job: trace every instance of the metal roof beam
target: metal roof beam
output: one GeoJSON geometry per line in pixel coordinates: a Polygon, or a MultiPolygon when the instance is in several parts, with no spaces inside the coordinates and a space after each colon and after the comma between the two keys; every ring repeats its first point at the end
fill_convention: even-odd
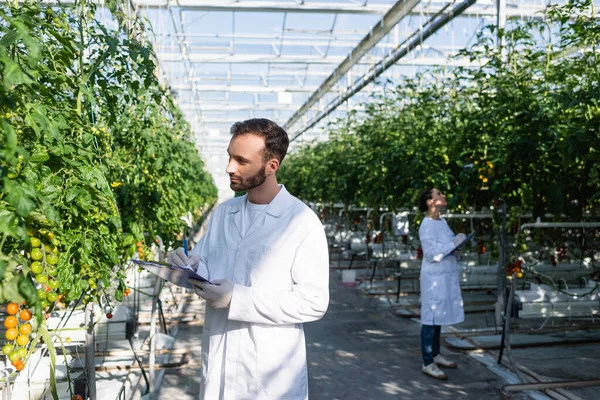
{"type": "Polygon", "coordinates": [[[247,93],[262,93],[303,92],[310,93],[314,92],[317,87],[315,86],[306,87],[286,86],[241,85],[203,85],[182,84],[170,85],[170,88],[175,91],[188,91],[195,90],[199,92],[224,92],[247,93]]]}
{"type": "MultiPolygon", "coordinates": [[[[396,64],[404,57],[454,18],[462,13],[478,0],[466,0],[451,8],[448,13],[443,13],[428,20],[415,34],[400,45],[399,49],[383,59],[365,75],[355,81],[354,85],[327,105],[319,114],[303,126],[299,132],[292,137],[292,141],[301,135],[331,113],[339,106],[357,93],[366,86],[375,81],[375,79],[391,66],[396,64]]],[[[295,118],[290,119],[284,126],[288,129],[299,120],[302,115],[302,113],[295,118]]]]}
{"type": "MultiPolygon", "coordinates": [[[[300,13],[315,13],[358,14],[384,14],[390,6],[383,4],[367,5],[365,6],[339,2],[326,4],[318,3],[304,4],[275,1],[257,1],[227,2],[223,0],[178,0],[174,2],[170,0],[130,0],[131,5],[135,7],[154,8],[160,8],[164,9],[168,7],[178,8],[187,11],[239,12],[270,12],[285,13],[289,12],[300,13]]],[[[41,0],[40,3],[49,5],[68,4],[73,4],[76,0],[41,0]]],[[[97,4],[102,5],[104,1],[98,0],[91,0],[97,4]]],[[[0,0],[0,3],[8,1],[6,0],[0,0]]]]}
{"type": "MultiPolygon", "coordinates": [[[[247,38],[243,36],[238,36],[234,39],[236,45],[255,45],[270,46],[277,42],[278,46],[281,43],[286,46],[305,47],[331,47],[354,48],[359,39],[355,40],[340,40],[330,37],[314,38],[316,37],[308,37],[299,39],[286,37],[282,38],[275,37],[247,38]]],[[[205,40],[227,39],[223,37],[205,36],[192,36],[183,42],[190,46],[190,52],[194,54],[194,50],[221,51],[227,52],[234,48],[228,46],[220,46],[207,44],[205,40]]],[[[162,38],[163,42],[168,42],[168,44],[164,45],[163,52],[168,53],[172,51],[182,39],[173,37],[171,41],[162,38]]],[[[395,49],[396,45],[392,43],[379,42],[375,47],[383,49],[395,49]]],[[[415,30],[403,31],[400,34],[404,36],[410,36],[415,30]]],[[[448,45],[446,46],[437,46],[449,48],[453,46],[448,45]]]]}
{"type": "MultiPolygon", "coordinates": [[[[218,63],[222,64],[233,63],[286,63],[295,64],[299,63],[304,64],[310,63],[321,64],[335,64],[344,58],[340,56],[331,56],[324,58],[319,55],[285,55],[279,56],[272,54],[235,54],[213,53],[195,53],[189,55],[192,63],[218,63]]],[[[181,55],[176,53],[159,53],[158,58],[163,62],[181,62],[181,55]]]]}
{"type": "Polygon", "coordinates": [[[236,118],[230,118],[226,119],[222,118],[216,118],[212,119],[206,118],[204,118],[200,121],[207,124],[225,125],[229,126],[233,125],[236,122],[242,121],[244,119],[236,118]]]}
{"type": "MultiPolygon", "coordinates": [[[[176,5],[186,10],[203,11],[232,12],[273,12],[284,13],[288,12],[301,13],[328,13],[351,14],[384,14],[390,6],[377,4],[364,6],[341,2],[324,4],[320,3],[303,4],[278,1],[251,1],[235,2],[217,1],[187,0],[178,0],[176,5]]],[[[133,3],[139,6],[149,7],[165,7],[174,4],[167,0],[132,0],[133,3]]]]}
{"type": "MultiPolygon", "coordinates": [[[[312,13],[339,14],[368,14],[383,15],[390,9],[390,5],[369,4],[365,6],[339,2],[335,3],[316,3],[304,4],[272,1],[268,2],[261,1],[228,2],[222,1],[179,0],[176,5],[187,11],[239,12],[312,13]]],[[[547,7],[543,4],[518,4],[506,9],[506,18],[519,17],[531,18],[547,7]]],[[[479,1],[474,8],[461,15],[470,17],[495,17],[497,13],[494,1],[484,1],[479,1]]],[[[419,5],[411,11],[410,15],[432,16],[438,14],[448,2],[437,0],[425,5],[419,5]]],[[[167,0],[132,0],[133,5],[149,8],[166,7],[174,4],[167,0]]]]}
{"type": "Polygon", "coordinates": [[[315,104],[356,64],[370,50],[403,18],[417,5],[420,0],[401,0],[394,4],[386,14],[372,29],[340,64],[315,92],[286,123],[284,128],[288,129],[293,125],[315,104]]]}
{"type": "MultiPolygon", "coordinates": [[[[130,0],[131,6],[151,9],[172,7],[187,11],[239,12],[315,13],[336,14],[366,14],[383,15],[391,8],[387,5],[369,4],[365,6],[341,2],[333,3],[316,3],[306,4],[272,1],[268,2],[260,1],[226,2],[222,0],[203,1],[199,0],[179,0],[175,3],[170,0],[130,0]]],[[[506,8],[506,18],[542,18],[540,12],[546,9],[546,4],[516,4],[506,8]]],[[[481,0],[472,8],[461,15],[470,17],[495,17],[497,13],[494,0],[481,0]]],[[[426,5],[419,5],[412,10],[410,15],[430,16],[438,14],[447,2],[437,0],[426,5]]],[[[56,5],[74,4],[76,0],[41,0],[41,4],[56,5]]],[[[103,5],[104,1],[92,0],[95,4],[103,5]]],[[[0,0],[0,3],[6,3],[8,0],[0,0]]]]}
{"type": "MultiPolygon", "coordinates": [[[[292,4],[288,2],[266,1],[247,1],[231,3],[219,1],[179,0],[176,5],[188,11],[247,12],[306,13],[333,14],[368,14],[383,15],[390,9],[389,5],[382,4],[354,5],[346,3],[333,3],[321,4],[317,3],[305,4],[292,4]]],[[[506,18],[519,17],[529,18],[546,9],[546,4],[518,4],[506,9],[506,18]]],[[[495,17],[497,12],[494,6],[495,1],[478,1],[474,8],[461,15],[469,17],[495,17]]],[[[438,14],[448,2],[444,1],[434,1],[427,4],[418,6],[411,11],[409,15],[417,15],[430,16],[438,14]]],[[[166,7],[170,2],[163,0],[135,0],[131,2],[139,6],[151,8],[166,7]]]]}
{"type": "MultiPolygon", "coordinates": [[[[329,56],[324,58],[319,56],[294,56],[290,55],[278,57],[274,55],[248,55],[244,54],[234,55],[212,54],[196,54],[189,54],[191,63],[197,64],[283,64],[339,64],[346,58],[337,56],[329,56]]],[[[402,60],[398,65],[416,66],[433,65],[454,65],[469,66],[464,60],[448,60],[442,57],[421,57],[412,59],[402,60]]],[[[181,55],[174,53],[162,53],[158,55],[160,62],[172,62],[181,61],[181,55]]],[[[356,60],[350,64],[347,64],[341,71],[349,67],[356,65],[363,65],[372,66],[381,60],[376,58],[375,61],[360,61],[356,60]]],[[[344,75],[340,72],[337,72],[338,79],[344,75]]]]}
{"type": "MultiPolygon", "coordinates": [[[[330,45],[330,47],[341,48],[348,47],[352,48],[356,45],[356,41],[352,41],[332,40],[326,37],[324,38],[298,40],[287,38],[279,39],[273,38],[255,39],[235,39],[236,46],[240,45],[261,46],[268,46],[279,45],[299,47],[320,47],[330,45]]],[[[232,47],[218,46],[212,46],[203,41],[186,40],[187,43],[194,49],[208,50],[229,51],[232,47]]],[[[395,48],[394,43],[379,43],[377,47],[385,49],[395,48]]],[[[407,35],[413,32],[405,32],[407,35]]],[[[176,47],[175,44],[168,47],[176,47]]]]}
{"type": "MultiPolygon", "coordinates": [[[[304,65],[302,69],[284,70],[279,71],[271,69],[268,76],[269,80],[273,79],[278,80],[285,80],[294,79],[298,76],[307,77],[323,78],[329,76],[330,72],[325,70],[321,71],[306,71],[304,65]]],[[[194,82],[221,81],[226,82],[230,82],[231,78],[225,73],[203,73],[196,71],[193,79],[188,79],[184,76],[174,77],[171,81],[172,84],[194,82]]],[[[250,71],[246,73],[235,73],[235,79],[261,79],[262,74],[266,73],[266,71],[258,71],[252,72],[250,71]]]]}
{"type": "Polygon", "coordinates": [[[255,104],[241,103],[225,103],[212,102],[208,103],[193,104],[187,103],[181,104],[179,107],[183,112],[197,109],[198,108],[204,112],[214,112],[251,111],[295,111],[299,105],[295,104],[264,103],[255,104]]]}

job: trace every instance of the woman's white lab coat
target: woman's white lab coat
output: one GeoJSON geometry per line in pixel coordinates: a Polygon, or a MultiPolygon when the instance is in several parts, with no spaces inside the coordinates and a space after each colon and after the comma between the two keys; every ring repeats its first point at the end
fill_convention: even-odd
{"type": "Polygon", "coordinates": [[[235,284],[230,307],[225,309],[216,309],[207,304],[201,343],[202,350],[201,399],[293,399],[303,400],[308,398],[307,380],[306,349],[302,323],[320,319],[327,310],[329,299],[329,265],[327,244],[323,226],[314,212],[280,185],[281,190],[267,207],[262,218],[258,218],[243,237],[241,233],[242,214],[247,196],[235,198],[222,204],[214,211],[206,234],[194,249],[191,255],[200,255],[199,273],[207,276],[209,280],[228,279],[235,284]]]}
{"type": "Polygon", "coordinates": [[[459,278],[456,258],[451,253],[455,246],[453,242],[454,234],[449,227],[445,219],[437,220],[425,217],[420,226],[419,235],[423,252],[423,259],[420,278],[421,296],[421,323],[427,325],[451,325],[464,321],[463,301],[459,284],[459,278]]]}

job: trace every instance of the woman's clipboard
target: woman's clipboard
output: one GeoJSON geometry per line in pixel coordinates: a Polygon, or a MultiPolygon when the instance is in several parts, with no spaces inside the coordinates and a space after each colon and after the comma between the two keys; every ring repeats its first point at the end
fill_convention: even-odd
{"type": "Polygon", "coordinates": [[[465,239],[453,248],[451,252],[460,249],[469,242],[473,239],[475,238],[475,233],[469,233],[471,234],[467,235],[465,239]]]}
{"type": "Polygon", "coordinates": [[[132,260],[131,261],[137,265],[138,265],[155,275],[178,286],[191,289],[193,286],[188,279],[192,279],[212,284],[209,280],[199,275],[190,267],[180,267],[165,263],[153,261],[132,260]]]}

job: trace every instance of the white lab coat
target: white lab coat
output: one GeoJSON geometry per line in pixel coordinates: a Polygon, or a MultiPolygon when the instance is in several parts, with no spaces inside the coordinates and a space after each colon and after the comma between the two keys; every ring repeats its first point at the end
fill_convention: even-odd
{"type": "Polygon", "coordinates": [[[464,321],[463,301],[459,284],[459,278],[456,258],[451,253],[455,246],[453,242],[454,234],[448,225],[445,219],[437,220],[425,217],[420,226],[419,235],[423,252],[423,259],[420,278],[421,296],[421,323],[428,325],[452,325],[464,321]]]}
{"type": "Polygon", "coordinates": [[[327,310],[329,299],[329,270],[328,249],[323,226],[314,212],[280,185],[280,191],[243,237],[240,232],[243,208],[247,196],[232,199],[222,204],[214,211],[206,234],[190,254],[200,256],[198,272],[207,276],[209,280],[228,279],[235,284],[229,309],[216,309],[207,304],[201,341],[202,353],[202,365],[200,398],[208,400],[249,399],[308,399],[306,349],[302,323],[320,319],[327,310]]]}

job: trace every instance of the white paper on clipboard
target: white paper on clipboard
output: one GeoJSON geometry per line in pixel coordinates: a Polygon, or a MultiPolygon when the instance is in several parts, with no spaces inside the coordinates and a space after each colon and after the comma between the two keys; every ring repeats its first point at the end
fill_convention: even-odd
{"type": "Polygon", "coordinates": [[[181,287],[193,289],[193,285],[188,280],[192,279],[205,282],[212,284],[209,280],[199,275],[189,266],[184,267],[180,267],[168,264],[151,261],[134,260],[132,259],[131,261],[163,279],[181,287]]]}
{"type": "Polygon", "coordinates": [[[470,241],[475,238],[475,233],[472,233],[468,235],[467,234],[466,238],[452,249],[451,253],[458,249],[462,248],[465,245],[470,241]]]}

